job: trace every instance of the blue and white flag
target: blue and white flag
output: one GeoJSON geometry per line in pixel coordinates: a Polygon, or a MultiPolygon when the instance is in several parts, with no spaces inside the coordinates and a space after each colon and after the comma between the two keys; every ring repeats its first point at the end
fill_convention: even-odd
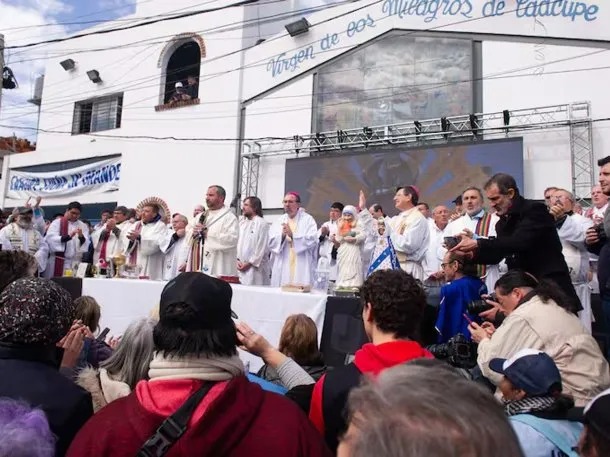
{"type": "Polygon", "coordinates": [[[396,270],[401,268],[393,245],[390,237],[387,237],[387,245],[385,249],[375,258],[369,267],[367,274],[367,277],[375,271],[380,270],[385,270],[389,269],[396,270]]]}

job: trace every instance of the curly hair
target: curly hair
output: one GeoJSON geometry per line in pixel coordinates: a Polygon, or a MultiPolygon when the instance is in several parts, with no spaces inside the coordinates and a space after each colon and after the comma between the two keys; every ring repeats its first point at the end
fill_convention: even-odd
{"type": "Polygon", "coordinates": [[[378,270],[370,275],[363,284],[360,294],[364,304],[370,304],[375,325],[383,332],[392,334],[399,338],[419,339],[419,331],[426,303],[426,294],[420,283],[409,274],[401,270],[378,270]]]}
{"type": "Polygon", "coordinates": [[[19,279],[35,275],[38,268],[37,260],[30,254],[24,251],[14,250],[9,251],[0,251],[0,291],[4,290],[9,284],[19,279]]]}

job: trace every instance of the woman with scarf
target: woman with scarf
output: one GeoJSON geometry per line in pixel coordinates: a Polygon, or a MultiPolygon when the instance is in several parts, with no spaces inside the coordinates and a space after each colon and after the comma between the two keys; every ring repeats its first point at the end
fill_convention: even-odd
{"type": "Polygon", "coordinates": [[[572,450],[578,442],[583,427],[582,423],[576,421],[580,415],[573,410],[574,402],[572,398],[562,394],[562,384],[560,372],[551,358],[546,353],[532,349],[523,349],[509,359],[491,359],[490,369],[503,376],[500,386],[505,411],[517,436],[526,457],[561,456],[577,457],[576,453],[572,450]]]}

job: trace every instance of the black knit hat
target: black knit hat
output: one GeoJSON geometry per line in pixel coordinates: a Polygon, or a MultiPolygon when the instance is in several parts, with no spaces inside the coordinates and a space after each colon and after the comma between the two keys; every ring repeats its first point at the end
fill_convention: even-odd
{"type": "Polygon", "coordinates": [[[17,280],[9,284],[0,295],[0,342],[27,345],[53,345],[66,335],[73,321],[75,314],[75,307],[71,295],[63,288],[56,283],[46,279],[30,277],[17,280]]]}

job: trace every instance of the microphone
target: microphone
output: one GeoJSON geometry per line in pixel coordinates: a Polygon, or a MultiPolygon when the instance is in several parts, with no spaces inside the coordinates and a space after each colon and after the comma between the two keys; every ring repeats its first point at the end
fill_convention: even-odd
{"type": "Polygon", "coordinates": [[[240,200],[241,198],[241,193],[237,193],[230,203],[230,208],[237,208],[240,200]]]}

